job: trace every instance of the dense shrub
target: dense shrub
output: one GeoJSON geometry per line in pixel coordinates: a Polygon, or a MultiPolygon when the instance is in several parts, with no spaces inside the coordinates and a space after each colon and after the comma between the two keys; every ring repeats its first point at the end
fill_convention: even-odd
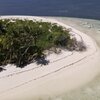
{"type": "Polygon", "coordinates": [[[14,64],[18,66],[18,67],[22,67],[31,62],[36,58],[39,57],[43,56],[43,52],[44,50],[48,50],[52,47],[62,47],[67,48],[70,44],[70,47],[72,47],[74,42],[70,37],[69,31],[63,29],[63,27],[59,26],[55,25],[57,24],[52,24],[48,22],[34,22],[31,20],[0,20],[0,65],[14,64]]]}

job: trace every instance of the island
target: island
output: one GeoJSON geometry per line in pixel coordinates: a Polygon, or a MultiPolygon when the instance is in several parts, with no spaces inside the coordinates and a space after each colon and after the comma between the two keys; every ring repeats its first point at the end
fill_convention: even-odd
{"type": "Polygon", "coordinates": [[[89,36],[84,33],[79,31],[73,27],[56,20],[56,18],[41,17],[31,16],[1,16],[0,19],[0,98],[3,100],[12,100],[10,99],[16,100],[20,99],[23,100],[25,99],[32,100],[32,98],[43,96],[57,95],[63,93],[64,91],[68,91],[74,89],[83,85],[92,80],[97,74],[92,74],[92,71],[95,71],[95,64],[99,63],[99,58],[100,54],[99,49],[95,41],[89,36]]]}

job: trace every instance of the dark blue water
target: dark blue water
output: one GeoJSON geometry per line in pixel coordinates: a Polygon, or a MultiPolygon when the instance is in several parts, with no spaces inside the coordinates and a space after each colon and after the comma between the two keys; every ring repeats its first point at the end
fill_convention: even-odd
{"type": "Polygon", "coordinates": [[[100,19],[100,0],[0,0],[0,15],[26,15],[43,16],[56,16],[73,17],[87,18],[96,19],[100,19]]]}

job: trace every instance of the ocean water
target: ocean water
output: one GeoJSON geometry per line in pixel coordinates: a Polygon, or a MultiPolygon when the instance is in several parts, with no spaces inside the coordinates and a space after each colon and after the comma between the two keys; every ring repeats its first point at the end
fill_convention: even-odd
{"type": "Polygon", "coordinates": [[[0,15],[25,15],[42,16],[57,16],[72,17],[83,18],[96,19],[100,19],[100,0],[0,0],[0,15]]]}

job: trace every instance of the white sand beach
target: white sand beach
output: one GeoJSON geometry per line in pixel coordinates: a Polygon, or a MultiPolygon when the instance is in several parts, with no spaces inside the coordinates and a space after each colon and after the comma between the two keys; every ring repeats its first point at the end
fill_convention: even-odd
{"type": "Polygon", "coordinates": [[[70,26],[71,22],[65,21],[69,24],[64,24],[63,20],[55,18],[42,17],[22,16],[1,16],[0,19],[4,19],[9,18],[9,19],[14,18],[34,20],[41,20],[59,24],[60,25],[71,29],[71,33],[75,35],[76,38],[80,40],[82,38],[84,42],[87,47],[87,50],[83,52],[79,52],[75,51],[73,52],[65,50],[62,50],[62,53],[57,55],[56,54],[52,54],[47,57],[48,60],[50,60],[50,62],[48,65],[42,66],[38,65],[35,63],[33,63],[29,65],[22,69],[18,68],[16,68],[16,66],[10,65],[9,65],[5,67],[7,70],[0,73],[0,100],[34,100],[34,98],[38,98],[44,96],[49,96],[58,95],[68,91],[75,90],[73,89],[79,88],[87,84],[93,80],[99,73],[100,71],[100,67],[99,63],[100,59],[100,52],[99,48],[94,39],[84,33],[79,31],[75,28],[72,26],[70,26]]]}

